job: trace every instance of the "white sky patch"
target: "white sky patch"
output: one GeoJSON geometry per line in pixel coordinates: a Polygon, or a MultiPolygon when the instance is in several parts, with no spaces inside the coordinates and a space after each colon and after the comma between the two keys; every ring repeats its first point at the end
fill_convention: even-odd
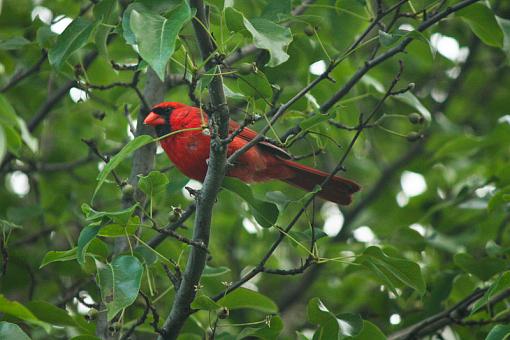
{"type": "Polygon", "coordinates": [[[481,198],[485,197],[489,194],[495,191],[496,187],[494,185],[490,184],[489,184],[475,190],[475,194],[479,197],[481,198]]]}
{"type": "Polygon", "coordinates": [[[53,18],[53,14],[51,10],[45,7],[41,6],[35,6],[32,11],[31,14],[31,20],[33,21],[38,17],[44,23],[48,25],[51,24],[52,18],[53,18]]]}
{"type": "MultiPolygon", "coordinates": [[[[92,309],[83,304],[76,298],[74,298],[73,301],[76,304],[78,313],[82,315],[85,315],[92,309]]],[[[94,304],[95,302],[89,294],[85,291],[80,291],[79,293],[80,297],[85,303],[90,304],[94,304]]]]}
{"type": "Polygon", "coordinates": [[[321,209],[321,214],[324,220],[325,220],[324,224],[323,229],[326,234],[331,237],[335,236],[339,233],[343,226],[344,222],[344,217],[337,205],[331,202],[325,202],[321,209]]]}
{"type": "Polygon", "coordinates": [[[156,154],[158,154],[158,155],[163,153],[164,152],[163,148],[159,145],[158,145],[156,150],[156,154]]]}
{"type": "Polygon", "coordinates": [[[320,60],[310,65],[309,70],[310,73],[314,75],[320,75],[326,71],[327,66],[325,61],[324,60],[320,60]]]}
{"type": "Polygon", "coordinates": [[[449,78],[454,79],[458,78],[461,72],[461,67],[457,66],[453,67],[446,71],[446,74],[449,78]]]}
{"type": "Polygon", "coordinates": [[[460,47],[459,42],[455,39],[451,37],[443,35],[439,33],[434,33],[431,37],[430,41],[433,48],[437,50],[440,54],[449,59],[455,62],[464,62],[469,54],[469,48],[465,47],[460,47]]]}
{"type": "Polygon", "coordinates": [[[401,24],[399,27],[400,30],[409,31],[413,31],[414,29],[414,27],[412,25],[408,24],[401,24]]]}
{"type": "Polygon", "coordinates": [[[244,228],[248,233],[252,234],[256,234],[258,231],[262,230],[262,228],[255,220],[247,218],[244,218],[242,222],[242,224],[244,228]]]}
{"type": "Polygon", "coordinates": [[[68,17],[65,17],[61,15],[56,18],[55,19],[56,22],[50,26],[51,31],[57,34],[61,34],[67,27],[72,21],[72,19],[68,17]]]}
{"type": "Polygon", "coordinates": [[[192,179],[190,179],[190,181],[182,188],[182,192],[184,196],[187,200],[192,201],[194,200],[194,197],[191,196],[186,188],[187,187],[189,187],[195,190],[200,190],[202,187],[202,183],[192,179]]]}
{"type": "Polygon", "coordinates": [[[418,232],[421,236],[425,236],[426,234],[426,228],[422,225],[418,223],[415,223],[411,225],[410,224],[409,228],[414,230],[418,232]]]}
{"type": "Polygon", "coordinates": [[[375,235],[369,226],[362,226],[360,227],[359,227],[353,231],[353,235],[356,240],[360,242],[369,243],[373,243],[376,239],[375,235]]]}
{"type": "Polygon", "coordinates": [[[97,167],[99,172],[101,172],[104,168],[106,164],[104,161],[101,161],[97,163],[97,167]]]}
{"type": "Polygon", "coordinates": [[[78,102],[85,101],[89,99],[87,92],[78,88],[74,87],[69,90],[69,94],[73,102],[77,103],[78,102]]]}
{"type": "Polygon", "coordinates": [[[7,182],[7,185],[11,192],[21,197],[23,197],[29,193],[30,189],[30,185],[28,176],[24,172],[18,171],[14,171],[6,178],[7,182]]]}
{"type": "Polygon", "coordinates": [[[498,119],[498,123],[502,123],[501,124],[505,123],[510,124],[510,115],[505,115],[503,116],[498,119]]]}
{"type": "Polygon", "coordinates": [[[419,195],[426,191],[427,187],[425,179],[421,174],[409,171],[403,171],[401,178],[401,185],[404,193],[409,197],[414,197],[419,195]]]}
{"type": "Polygon", "coordinates": [[[409,196],[408,196],[402,191],[400,191],[396,196],[396,200],[399,207],[403,207],[407,205],[409,202],[409,196]]]}
{"type": "Polygon", "coordinates": [[[401,316],[398,314],[392,314],[389,319],[390,323],[393,325],[397,325],[401,323],[401,316]]]}
{"type": "Polygon", "coordinates": [[[431,95],[432,99],[439,103],[441,103],[445,101],[448,96],[447,92],[437,88],[433,88],[431,92],[431,95]]]}

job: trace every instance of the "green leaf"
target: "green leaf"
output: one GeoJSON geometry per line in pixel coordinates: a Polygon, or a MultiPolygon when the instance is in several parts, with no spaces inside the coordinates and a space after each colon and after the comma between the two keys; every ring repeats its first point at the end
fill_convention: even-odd
{"type": "Polygon", "coordinates": [[[504,35],[503,44],[503,51],[506,53],[507,57],[507,62],[510,61],[510,20],[498,17],[496,17],[497,20],[502,30],[504,35]]]}
{"type": "Polygon", "coordinates": [[[207,265],[206,265],[203,272],[202,277],[215,277],[223,275],[231,271],[230,270],[228,267],[221,266],[219,267],[211,267],[207,265]]]}
{"type": "Polygon", "coordinates": [[[286,18],[291,14],[291,0],[278,0],[276,1],[270,1],[262,11],[261,17],[272,21],[277,22],[286,18]]]}
{"type": "Polygon", "coordinates": [[[64,251],[48,251],[45,255],[43,259],[39,268],[42,268],[51,263],[56,262],[63,262],[73,260],[77,258],[77,247],[72,248],[72,249],[64,251]]]}
{"type": "Polygon", "coordinates": [[[104,167],[97,177],[98,183],[95,189],[93,194],[92,201],[93,201],[97,193],[103,184],[107,177],[120,163],[123,160],[127,157],[133,152],[143,146],[153,141],[152,137],[148,135],[142,135],[137,137],[129,142],[114,156],[110,160],[104,167]]]}
{"type": "Polygon", "coordinates": [[[134,250],[134,255],[138,257],[137,258],[141,260],[143,264],[147,265],[151,265],[157,262],[158,258],[158,257],[154,250],[142,244],[139,244],[134,250]]]}
{"type": "Polygon", "coordinates": [[[224,9],[224,11],[225,23],[230,32],[241,32],[245,30],[244,23],[244,18],[243,14],[234,8],[232,7],[228,7],[224,9]]]}
{"type": "Polygon", "coordinates": [[[459,267],[465,271],[476,276],[482,280],[485,281],[489,280],[491,277],[507,268],[506,261],[502,259],[485,257],[481,258],[474,258],[471,254],[463,253],[459,253],[454,256],[454,263],[459,267]]]}
{"type": "Polygon", "coordinates": [[[0,225],[2,233],[5,234],[13,230],[14,229],[22,229],[22,227],[16,224],[6,220],[2,219],[0,219],[0,225]]]}
{"type": "Polygon", "coordinates": [[[20,49],[31,43],[30,41],[25,38],[21,36],[17,36],[19,37],[15,37],[5,40],[1,40],[0,43],[0,50],[13,50],[20,49]]]}
{"type": "Polygon", "coordinates": [[[267,98],[271,97],[273,92],[271,86],[264,73],[258,71],[255,73],[247,75],[239,76],[237,80],[237,85],[240,92],[244,95],[248,97],[259,98],[267,98]]]}
{"type": "Polygon", "coordinates": [[[276,340],[283,329],[283,322],[279,316],[273,316],[266,319],[266,321],[262,327],[246,327],[237,335],[236,340],[245,339],[245,338],[250,339],[256,338],[266,340],[276,340]]]}
{"type": "Polygon", "coordinates": [[[85,261],[85,256],[86,250],[91,241],[95,238],[101,226],[98,222],[93,224],[89,225],[82,229],[79,236],[78,240],[77,251],[77,260],[80,265],[84,265],[85,261]]]}
{"type": "Polygon", "coordinates": [[[403,93],[393,96],[393,98],[394,98],[404,103],[405,103],[414,108],[424,117],[427,122],[429,122],[432,120],[432,116],[430,112],[421,102],[415,95],[408,91],[404,93],[403,93]]]}
{"type": "Polygon", "coordinates": [[[38,44],[41,48],[48,49],[50,49],[54,44],[58,36],[57,34],[52,31],[51,30],[50,26],[42,26],[37,30],[36,35],[36,40],[38,44]]]}
{"type": "Polygon", "coordinates": [[[21,138],[18,132],[13,128],[9,126],[2,126],[0,123],[0,127],[4,129],[3,130],[5,137],[5,144],[8,150],[15,155],[19,155],[20,150],[22,146],[22,143],[21,138]]]}
{"type": "Polygon", "coordinates": [[[491,213],[495,211],[499,208],[503,206],[505,206],[506,200],[504,199],[505,195],[510,194],[510,186],[507,186],[497,191],[490,199],[487,207],[489,212],[491,213]]]}
{"type": "Polygon", "coordinates": [[[313,298],[308,302],[307,310],[308,320],[314,324],[319,325],[319,329],[316,333],[321,335],[317,337],[314,336],[314,339],[336,339],[359,334],[363,326],[363,321],[359,315],[351,314],[342,314],[336,315],[330,311],[328,309],[319,298],[313,298]]]}
{"type": "Polygon", "coordinates": [[[21,330],[21,329],[18,325],[8,322],[4,321],[0,321],[0,338],[2,339],[23,340],[31,340],[29,336],[21,330]]]}
{"type": "Polygon", "coordinates": [[[81,17],[78,17],[71,23],[57,39],[56,44],[49,50],[48,55],[49,62],[55,69],[59,69],[69,56],[86,44],[95,26],[93,23],[81,17]]]}
{"type": "Polygon", "coordinates": [[[4,129],[2,125],[0,125],[0,162],[2,162],[5,156],[7,150],[7,146],[6,137],[4,129]]]}
{"type": "Polygon", "coordinates": [[[101,292],[101,297],[107,308],[107,317],[109,321],[119,312],[123,309],[129,306],[136,300],[140,287],[143,270],[142,265],[136,257],[124,255],[116,258],[112,263],[108,263],[105,268],[98,270],[98,281],[101,292]]]}
{"type": "Polygon", "coordinates": [[[395,31],[390,33],[391,32],[387,32],[380,30],[379,31],[379,40],[382,46],[387,47],[388,47],[394,44],[404,36],[408,33],[408,31],[398,30],[395,31]]]}
{"type": "Polygon", "coordinates": [[[207,296],[202,294],[197,296],[196,296],[194,300],[191,305],[191,308],[196,309],[211,311],[212,311],[216,310],[222,307],[207,296]]]}
{"type": "Polygon", "coordinates": [[[377,276],[385,282],[388,287],[396,294],[395,287],[397,286],[406,285],[416,290],[419,294],[424,295],[426,287],[419,265],[412,261],[399,257],[389,256],[382,251],[379,247],[372,246],[367,248],[358,260],[369,269],[377,276]]]}
{"type": "Polygon", "coordinates": [[[70,339],[72,340],[101,340],[101,339],[95,336],[91,335],[78,335],[80,336],[76,336],[72,338],[70,339]]]}
{"type": "Polygon", "coordinates": [[[109,60],[109,56],[107,46],[107,40],[108,36],[112,29],[112,27],[110,27],[116,23],[117,0],[102,0],[99,4],[95,5],[93,12],[98,24],[95,36],[95,42],[99,52],[102,55],[109,60]]]}
{"type": "Polygon", "coordinates": [[[248,203],[257,222],[263,227],[268,228],[274,225],[278,219],[279,211],[277,205],[272,203],[255,198],[250,187],[238,179],[230,177],[226,177],[223,182],[223,187],[228,190],[238,195],[248,203]]]}
{"type": "Polygon", "coordinates": [[[502,340],[507,339],[507,338],[510,334],[510,324],[500,324],[495,326],[494,326],[488,334],[485,340],[502,340]]]}
{"type": "Polygon", "coordinates": [[[370,322],[365,320],[363,320],[363,327],[360,333],[354,336],[349,338],[349,339],[354,340],[386,340],[387,338],[384,334],[377,326],[370,322]]]}
{"type": "Polygon", "coordinates": [[[20,303],[16,301],[12,301],[7,299],[2,295],[0,295],[0,312],[17,318],[27,322],[31,324],[37,325],[43,327],[48,333],[51,327],[46,323],[38,319],[30,310],[20,303]]]}
{"type": "Polygon", "coordinates": [[[98,233],[98,236],[107,237],[124,237],[134,235],[140,225],[140,218],[137,216],[133,216],[125,223],[117,223],[109,224],[101,228],[98,233]]]}
{"type": "Polygon", "coordinates": [[[502,48],[504,35],[502,30],[497,21],[493,11],[486,6],[480,3],[475,3],[457,12],[456,15],[462,18],[469,26],[475,35],[476,35],[487,45],[502,48]]]}
{"type": "Polygon", "coordinates": [[[53,325],[60,326],[66,326],[79,327],[79,324],[70,316],[66,310],[59,308],[54,305],[44,301],[31,301],[27,303],[27,307],[38,319],[53,325]]]}
{"type": "Polygon", "coordinates": [[[243,17],[243,24],[253,37],[253,42],[258,48],[267,50],[271,56],[267,66],[273,67],[277,66],[288,60],[289,56],[286,52],[287,46],[292,42],[293,38],[290,29],[263,18],[253,18],[249,20],[243,17]]]}
{"type": "Polygon", "coordinates": [[[151,197],[156,194],[165,190],[166,186],[169,182],[168,178],[162,173],[158,171],[152,171],[146,176],[139,176],[140,178],[138,184],[139,189],[143,191],[147,196],[151,197]]]}
{"type": "Polygon", "coordinates": [[[161,16],[147,11],[132,10],[130,17],[130,26],[135,36],[141,57],[150,65],[160,78],[164,82],[166,65],[173,53],[175,48],[175,44],[178,34],[184,25],[193,17],[187,1],[183,1],[182,4],[171,11],[167,18],[161,16]]]}
{"type": "Polygon", "coordinates": [[[242,287],[235,290],[229,294],[220,299],[217,303],[222,306],[233,310],[236,309],[252,309],[268,313],[278,313],[278,308],[274,301],[262,294],[252,290],[242,287]]]}
{"type": "Polygon", "coordinates": [[[304,119],[299,123],[299,127],[300,125],[302,131],[304,131],[308,130],[317,125],[329,119],[334,119],[336,115],[336,113],[335,112],[331,112],[326,114],[318,113],[314,114],[310,117],[304,119]]]}
{"type": "Polygon", "coordinates": [[[17,115],[14,109],[6,97],[1,94],[0,95],[0,123],[1,123],[7,126],[15,126],[18,119],[17,115]]]}
{"type": "Polygon", "coordinates": [[[510,286],[510,272],[507,271],[498,276],[498,277],[490,287],[485,293],[483,297],[477,301],[475,303],[471,309],[470,315],[472,315],[485,306],[494,295],[505,289],[510,286]]]}
{"type": "Polygon", "coordinates": [[[100,220],[106,217],[110,219],[114,222],[121,225],[125,226],[129,221],[134,212],[139,205],[138,203],[137,203],[130,207],[122,210],[109,212],[105,211],[97,211],[90,207],[87,203],[83,203],[81,207],[82,211],[86,215],[86,220],[91,221],[95,221],[100,220]]]}

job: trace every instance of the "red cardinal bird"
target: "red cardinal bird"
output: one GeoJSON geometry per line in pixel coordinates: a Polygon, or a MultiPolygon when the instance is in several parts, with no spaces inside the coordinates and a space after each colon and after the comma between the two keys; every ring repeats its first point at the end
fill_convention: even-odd
{"type": "MultiPolygon", "coordinates": [[[[239,157],[233,167],[228,170],[227,176],[236,177],[247,183],[260,182],[275,179],[281,180],[308,191],[312,191],[316,185],[320,185],[328,174],[319,170],[291,161],[288,153],[279,147],[266,141],[261,141],[239,157]]],[[[206,174],[210,148],[210,137],[199,130],[188,130],[169,136],[161,141],[161,145],[170,159],[179,170],[187,176],[198,181],[203,181],[206,174]]],[[[184,129],[199,128],[207,123],[207,115],[198,108],[175,102],[164,102],[155,106],[143,122],[155,127],[157,134],[162,136],[171,132],[184,129]]],[[[360,190],[360,186],[355,182],[335,175],[326,183],[318,194],[321,198],[343,205],[348,205],[352,199],[351,195],[360,190]]],[[[227,154],[230,155],[256,137],[257,133],[245,127],[242,132],[229,144],[227,154]]],[[[230,120],[229,125],[230,132],[236,131],[240,125],[234,121],[230,120]]]]}

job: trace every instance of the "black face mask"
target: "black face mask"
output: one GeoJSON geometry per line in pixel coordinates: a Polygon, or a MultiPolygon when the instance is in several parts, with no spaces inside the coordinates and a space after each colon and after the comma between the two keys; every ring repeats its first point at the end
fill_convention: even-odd
{"type": "Polygon", "coordinates": [[[165,119],[165,124],[161,125],[157,125],[155,128],[156,132],[159,137],[163,136],[171,132],[170,117],[171,114],[173,110],[174,109],[169,107],[165,108],[161,107],[157,107],[152,110],[152,111],[160,116],[165,119]]]}

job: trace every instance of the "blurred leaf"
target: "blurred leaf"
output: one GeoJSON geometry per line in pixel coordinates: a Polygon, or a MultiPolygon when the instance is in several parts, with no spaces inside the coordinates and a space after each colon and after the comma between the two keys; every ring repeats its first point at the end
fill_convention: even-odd
{"type": "Polygon", "coordinates": [[[496,17],[497,20],[503,32],[504,37],[503,42],[503,49],[505,52],[507,56],[507,61],[510,61],[510,20],[498,17],[496,17]]]}
{"type": "Polygon", "coordinates": [[[216,303],[222,306],[233,310],[236,309],[252,309],[268,313],[278,313],[278,308],[274,301],[262,294],[252,290],[245,288],[241,287],[233,291],[222,298],[216,303]]]}
{"type": "Polygon", "coordinates": [[[276,340],[283,329],[283,322],[279,316],[274,316],[266,319],[266,323],[262,324],[262,327],[247,327],[242,330],[235,339],[238,340],[247,338],[250,339],[256,338],[266,340],[276,340]]]}
{"type": "Polygon", "coordinates": [[[56,262],[62,262],[76,259],[77,257],[77,247],[64,251],[49,251],[45,254],[43,259],[39,268],[42,268],[51,263],[56,262]]]}
{"type": "Polygon", "coordinates": [[[223,187],[236,194],[247,202],[251,209],[255,218],[260,225],[266,228],[273,226],[276,222],[278,218],[279,212],[278,208],[275,204],[255,198],[250,187],[238,179],[230,177],[226,177],[223,182],[223,187]]]}
{"type": "Polygon", "coordinates": [[[211,267],[207,265],[206,265],[203,272],[202,277],[214,277],[223,275],[231,271],[230,270],[228,267],[220,266],[222,267],[211,267]]]}
{"type": "Polygon", "coordinates": [[[493,327],[485,339],[486,340],[500,340],[507,339],[510,334],[510,325],[506,325],[500,324],[493,327]]]}
{"type": "Polygon", "coordinates": [[[138,9],[132,10],[129,23],[132,30],[135,36],[141,56],[153,69],[163,82],[165,79],[165,71],[167,63],[174,52],[175,44],[178,34],[184,25],[193,17],[187,1],[182,1],[181,5],[171,11],[167,18],[145,11],[138,9]]]}
{"type": "Polygon", "coordinates": [[[491,213],[495,211],[497,209],[505,204],[509,200],[505,200],[505,195],[510,194],[510,186],[507,186],[497,191],[490,199],[487,207],[489,212],[491,213]]]}
{"type": "Polygon", "coordinates": [[[357,260],[368,268],[377,276],[383,280],[394,293],[396,293],[395,288],[403,284],[412,288],[422,295],[425,293],[426,286],[419,265],[412,261],[406,259],[389,256],[384,253],[379,247],[372,246],[365,249],[364,253],[357,260]]]}
{"type": "Polygon", "coordinates": [[[244,21],[244,17],[243,14],[234,8],[232,7],[228,7],[224,9],[225,22],[228,29],[232,32],[240,32],[244,30],[245,30],[244,24],[243,19],[244,21]]]}
{"type": "Polygon", "coordinates": [[[0,50],[13,50],[20,49],[31,43],[30,41],[25,38],[21,36],[17,36],[19,37],[15,37],[5,40],[0,40],[0,50]]]}
{"type": "Polygon", "coordinates": [[[138,183],[138,187],[148,196],[151,197],[156,194],[160,192],[164,191],[166,186],[169,182],[168,178],[162,173],[158,171],[152,171],[146,176],[139,176],[140,178],[138,183]]]}
{"type": "Polygon", "coordinates": [[[473,315],[475,313],[487,304],[491,298],[504,289],[510,287],[510,272],[507,271],[498,276],[498,277],[492,284],[488,290],[487,290],[482,298],[476,301],[471,309],[470,315],[473,315]]]}
{"type": "Polygon", "coordinates": [[[23,332],[21,328],[17,325],[9,322],[4,321],[0,321],[0,338],[4,339],[21,340],[32,340],[27,335],[27,334],[23,332]]]}
{"type": "Polygon", "coordinates": [[[497,258],[491,258],[487,257],[481,258],[474,258],[471,254],[463,253],[459,253],[454,256],[454,263],[459,267],[465,271],[476,276],[484,281],[488,280],[497,273],[504,270],[508,267],[507,261],[497,258]]]}
{"type": "Polygon", "coordinates": [[[191,308],[196,309],[211,311],[214,311],[222,307],[207,296],[202,294],[197,296],[196,296],[194,300],[191,305],[191,308]]]}
{"type": "Polygon", "coordinates": [[[370,322],[365,320],[363,320],[363,327],[360,333],[354,336],[348,338],[348,339],[357,340],[386,340],[387,338],[384,334],[377,326],[370,322]]]}
{"type": "Polygon", "coordinates": [[[263,18],[254,18],[249,20],[243,17],[243,24],[253,37],[253,42],[258,48],[267,50],[271,56],[267,66],[274,67],[280,65],[288,60],[289,56],[286,52],[287,46],[292,42],[293,38],[290,29],[274,23],[273,22],[263,18]]]}
{"type": "Polygon", "coordinates": [[[43,327],[49,333],[50,327],[48,324],[38,319],[30,310],[20,303],[16,301],[12,301],[7,299],[2,295],[0,295],[0,312],[17,318],[26,322],[43,327]]]}
{"type": "Polygon", "coordinates": [[[96,20],[98,24],[95,36],[95,42],[98,49],[99,53],[109,60],[109,56],[107,46],[107,39],[109,34],[112,30],[112,26],[116,23],[117,0],[102,0],[101,2],[95,5],[93,10],[96,20]]]}
{"type": "Polygon", "coordinates": [[[133,152],[143,146],[153,141],[152,137],[148,135],[142,135],[137,137],[129,142],[114,156],[110,160],[104,167],[99,174],[97,178],[98,183],[95,189],[93,194],[92,201],[93,201],[97,193],[103,184],[107,177],[120,163],[123,160],[127,157],[133,152]]]}
{"type": "Polygon", "coordinates": [[[98,232],[101,227],[101,225],[97,223],[94,223],[87,226],[81,230],[78,240],[77,249],[77,260],[80,265],[84,265],[85,261],[85,255],[87,248],[92,240],[95,238],[98,232]]]}
{"type": "Polygon", "coordinates": [[[407,91],[407,92],[393,96],[393,98],[394,98],[404,103],[405,103],[414,108],[424,117],[427,122],[431,122],[432,118],[432,116],[430,112],[421,102],[416,96],[409,91],[407,91]]]}
{"type": "MultiPolygon", "coordinates": [[[[85,215],[87,221],[94,221],[101,220],[106,216],[114,222],[125,226],[129,221],[139,204],[137,203],[130,207],[122,210],[116,211],[109,211],[111,212],[103,211],[97,211],[91,208],[87,203],[83,203],[81,207],[82,211],[85,215]]],[[[133,222],[136,223],[136,221],[133,222]]]]}
{"type": "Polygon", "coordinates": [[[66,310],[57,307],[47,302],[43,301],[36,301],[38,300],[28,302],[27,307],[38,319],[53,325],[60,326],[64,326],[79,327],[76,321],[70,316],[66,310]]]}
{"type": "Polygon", "coordinates": [[[264,73],[257,71],[256,73],[247,75],[239,76],[237,80],[237,85],[239,89],[242,94],[248,97],[259,98],[268,98],[272,96],[272,90],[271,86],[264,73]]]}
{"type": "Polygon", "coordinates": [[[475,35],[477,35],[486,45],[502,48],[503,46],[503,32],[497,21],[493,11],[486,6],[480,3],[475,3],[457,12],[456,15],[462,18],[468,24],[475,35]]]}
{"type": "Polygon", "coordinates": [[[131,305],[137,298],[140,287],[143,270],[143,267],[137,258],[133,256],[124,255],[114,259],[112,263],[108,263],[105,268],[99,269],[97,277],[102,299],[105,303],[108,311],[108,320],[110,320],[119,312],[123,309],[131,305]]]}
{"type": "Polygon", "coordinates": [[[261,17],[272,21],[277,22],[288,17],[291,13],[291,0],[279,0],[277,1],[269,1],[267,5],[264,8],[262,12],[261,17]]]}
{"type": "Polygon", "coordinates": [[[52,31],[51,30],[50,26],[42,26],[37,30],[36,35],[36,40],[40,47],[46,49],[50,49],[55,43],[58,36],[57,34],[52,31]]]}
{"type": "Polygon", "coordinates": [[[319,298],[313,298],[308,302],[307,312],[309,321],[314,324],[319,325],[319,329],[315,332],[314,339],[340,339],[349,336],[354,336],[360,333],[363,327],[363,321],[359,315],[351,314],[340,314],[336,315],[330,311],[328,309],[319,298]]]}
{"type": "Polygon", "coordinates": [[[81,17],[78,17],[68,26],[62,34],[58,36],[56,43],[48,52],[48,58],[50,63],[55,69],[59,69],[69,56],[86,44],[95,26],[93,23],[81,17]]]}

